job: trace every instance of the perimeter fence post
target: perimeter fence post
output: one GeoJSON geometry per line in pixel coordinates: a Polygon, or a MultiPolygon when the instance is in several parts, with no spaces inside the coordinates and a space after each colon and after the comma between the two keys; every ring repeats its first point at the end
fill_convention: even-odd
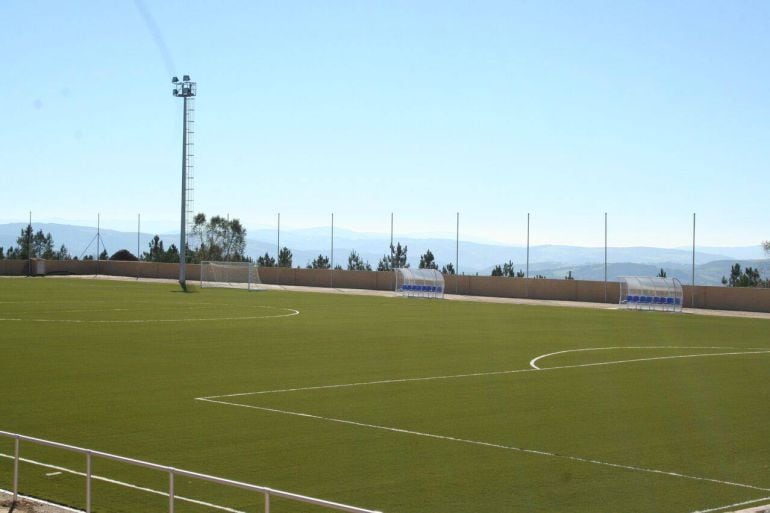
{"type": "Polygon", "coordinates": [[[270,492],[267,488],[264,493],[265,495],[265,502],[264,513],[270,513],[270,492]]]}
{"type": "Polygon", "coordinates": [[[20,449],[20,438],[18,433],[15,438],[14,459],[13,489],[13,499],[12,504],[16,504],[18,500],[18,485],[19,471],[20,449]]]}
{"type": "Polygon", "coordinates": [[[86,513],[91,513],[92,507],[92,451],[88,450],[86,453],[86,513]]]}
{"type": "Polygon", "coordinates": [[[169,467],[169,513],[174,513],[174,469],[169,467]]]}

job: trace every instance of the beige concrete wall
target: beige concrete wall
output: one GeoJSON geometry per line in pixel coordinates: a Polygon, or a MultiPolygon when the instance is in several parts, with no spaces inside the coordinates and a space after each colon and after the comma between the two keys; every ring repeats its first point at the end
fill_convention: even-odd
{"type": "Polygon", "coordinates": [[[764,288],[743,288],[721,287],[695,286],[693,299],[693,288],[689,286],[684,286],[684,307],[692,307],[694,301],[695,308],[703,308],[721,310],[766,312],[770,312],[770,289],[764,288]]]}
{"type": "MultiPolygon", "coordinates": [[[[604,282],[573,280],[556,280],[509,278],[485,276],[446,276],[446,292],[452,294],[492,297],[522,298],[535,299],[592,302],[605,302],[605,286],[604,282]]],[[[619,283],[608,282],[606,289],[606,300],[609,304],[618,302],[619,294],[619,283]]]]}
{"type": "Polygon", "coordinates": [[[6,275],[17,276],[26,275],[28,272],[28,261],[24,260],[12,260],[4,259],[0,261],[0,275],[6,275]]]}
{"type": "MultiPolygon", "coordinates": [[[[136,262],[104,260],[100,261],[90,260],[49,260],[36,262],[33,258],[32,265],[33,274],[43,270],[45,274],[103,275],[147,278],[178,279],[179,273],[179,264],[171,263],[136,262]]],[[[0,275],[25,275],[27,271],[27,260],[0,260],[0,275]]],[[[200,281],[200,266],[196,264],[188,264],[186,270],[186,276],[189,281],[200,281]]]]}
{"type": "Polygon", "coordinates": [[[287,285],[342,288],[376,290],[393,290],[395,286],[395,279],[393,273],[385,272],[349,271],[290,268],[260,268],[259,272],[261,283],[276,285],[287,285]]]}
{"type": "MultiPolygon", "coordinates": [[[[446,293],[477,296],[590,302],[605,303],[605,282],[573,280],[524,279],[483,276],[447,276],[445,286],[446,293]]],[[[395,278],[393,272],[338,271],[289,268],[260,268],[260,281],[269,284],[377,290],[394,290],[395,278]]],[[[684,286],[684,307],[693,307],[693,293],[695,307],[710,309],[765,312],[770,312],[770,289],[757,289],[699,286],[693,288],[684,286]]],[[[97,274],[149,278],[177,279],[179,267],[174,263],[100,261],[69,261],[46,261],[42,263],[46,273],[97,274]]],[[[28,263],[22,260],[0,260],[0,275],[27,275],[28,263]]],[[[619,283],[609,282],[606,289],[607,303],[618,303],[619,283]]],[[[188,281],[195,282],[200,279],[200,265],[188,263],[186,272],[188,281]]],[[[33,262],[33,271],[38,267],[33,262]]]]}

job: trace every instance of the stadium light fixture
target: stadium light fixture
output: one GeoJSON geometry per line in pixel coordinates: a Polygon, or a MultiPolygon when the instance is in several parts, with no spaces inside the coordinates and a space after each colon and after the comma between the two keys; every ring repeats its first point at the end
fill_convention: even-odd
{"type": "Polygon", "coordinates": [[[187,290],[186,285],[186,232],[187,222],[186,215],[188,208],[188,193],[191,189],[192,168],[191,164],[192,154],[188,152],[193,144],[192,138],[193,132],[192,105],[192,97],[196,96],[197,88],[196,83],[190,80],[190,75],[184,75],[181,83],[176,76],[171,79],[174,86],[172,93],[173,97],[183,97],[183,123],[182,168],[182,182],[179,255],[180,259],[179,282],[183,290],[187,290]]]}

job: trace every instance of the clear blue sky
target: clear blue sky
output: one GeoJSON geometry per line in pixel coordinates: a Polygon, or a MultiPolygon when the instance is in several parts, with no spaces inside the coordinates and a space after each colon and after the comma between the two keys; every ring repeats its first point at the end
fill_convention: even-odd
{"type": "Polygon", "coordinates": [[[132,230],[140,211],[147,230],[170,231],[178,226],[180,187],[181,101],[171,96],[170,74],[189,74],[198,82],[196,152],[196,210],[239,217],[249,229],[274,224],[277,211],[286,227],[326,226],[333,211],[338,227],[386,233],[395,211],[397,233],[455,234],[455,212],[461,212],[461,238],[524,244],[527,212],[532,212],[532,243],[603,245],[603,212],[609,212],[610,245],[686,246],[690,244],[692,212],[698,212],[698,245],[753,245],[770,237],[767,185],[770,139],[770,1],[519,2],[393,1],[221,2],[144,0],[174,63],[170,71],[135,1],[83,2],[5,0],[0,6],[0,61],[5,69],[0,82],[0,222],[25,220],[31,209],[35,220],[94,224],[98,211],[105,227],[132,230]]]}

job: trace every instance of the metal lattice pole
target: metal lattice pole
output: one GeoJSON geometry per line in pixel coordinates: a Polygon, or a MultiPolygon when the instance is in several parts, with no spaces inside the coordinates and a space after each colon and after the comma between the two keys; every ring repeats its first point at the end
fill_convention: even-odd
{"type": "Polygon", "coordinates": [[[608,241],[607,232],[607,214],[605,211],[604,218],[604,302],[607,303],[607,270],[608,266],[607,261],[607,239],[608,241]]]}
{"type": "Polygon", "coordinates": [[[693,243],[692,248],[692,272],[691,295],[691,307],[695,309],[695,251],[696,217],[696,213],[693,213],[693,232],[692,239],[693,243]]]}
{"type": "Polygon", "coordinates": [[[193,119],[193,105],[192,100],[197,91],[197,84],[191,81],[189,75],[184,75],[181,81],[176,77],[172,78],[173,89],[172,94],[177,97],[183,97],[183,128],[182,155],[182,171],[180,233],[179,260],[180,264],[179,275],[179,284],[186,291],[186,250],[187,212],[191,209],[192,191],[192,175],[191,162],[192,156],[191,147],[193,143],[192,136],[194,132],[192,127],[193,119]]]}
{"type": "Polygon", "coordinates": [[[459,212],[457,212],[456,217],[456,260],[455,264],[456,264],[455,272],[456,280],[455,278],[456,290],[456,294],[460,293],[459,292],[459,212]]]}

